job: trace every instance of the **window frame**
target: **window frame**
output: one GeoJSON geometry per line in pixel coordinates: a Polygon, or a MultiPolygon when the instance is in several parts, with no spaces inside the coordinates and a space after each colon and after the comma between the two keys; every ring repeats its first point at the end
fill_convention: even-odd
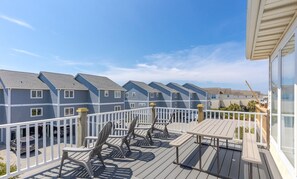
{"type": "Polygon", "coordinates": [[[130,103],[129,107],[130,105],[130,109],[134,109],[135,107],[135,103],[130,103]],[[132,106],[133,106],[133,107],[132,108],[132,106]]]}
{"type": "Polygon", "coordinates": [[[114,98],[118,98],[116,99],[121,98],[121,91],[114,91],[114,98]]]}
{"type": "Polygon", "coordinates": [[[74,113],[74,107],[65,107],[64,110],[64,116],[70,116],[74,116],[75,111],[74,113]],[[71,108],[73,112],[72,114],[70,113],[67,115],[66,114],[66,110],[68,110],[68,108],[71,113],[71,108]]]}
{"type": "Polygon", "coordinates": [[[109,90],[104,90],[104,97],[109,97],[109,90]]]}
{"type": "Polygon", "coordinates": [[[114,107],[114,111],[119,111],[121,110],[121,106],[119,105],[115,105],[114,107]],[[117,109],[118,107],[118,110],[117,109]]]}
{"type": "Polygon", "coordinates": [[[30,99],[42,99],[43,97],[43,90],[30,90],[30,99]],[[39,98],[38,95],[37,96],[38,92],[40,92],[41,96],[39,98]],[[36,96],[34,98],[33,93],[34,91],[36,96]]]}
{"type": "Polygon", "coordinates": [[[30,108],[30,117],[39,117],[43,116],[43,108],[41,107],[33,107],[35,108],[30,108]],[[37,116],[38,112],[37,111],[39,110],[39,108],[41,112],[40,113],[42,114],[38,115],[37,116]],[[33,112],[31,111],[36,110],[36,115],[33,115],[33,112]]]}
{"type": "Polygon", "coordinates": [[[74,96],[74,90],[64,90],[64,99],[74,99],[75,94],[74,96]],[[69,94],[69,97],[66,97],[66,92],[70,93],[69,94]],[[70,95],[71,93],[71,91],[73,95],[72,96],[70,95]]]}

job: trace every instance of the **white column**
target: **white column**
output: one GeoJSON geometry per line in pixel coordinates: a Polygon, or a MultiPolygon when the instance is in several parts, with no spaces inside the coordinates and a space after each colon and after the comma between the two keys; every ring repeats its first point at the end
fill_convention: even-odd
{"type": "Polygon", "coordinates": [[[59,119],[60,115],[60,95],[61,97],[60,92],[61,91],[59,88],[57,91],[57,116],[59,119]]]}
{"type": "Polygon", "coordinates": [[[294,93],[294,151],[295,157],[294,155],[295,176],[296,178],[297,172],[297,121],[296,123],[297,117],[297,44],[296,46],[297,40],[297,29],[295,29],[295,45],[294,43],[295,47],[295,76],[294,93]]]}
{"type": "Polygon", "coordinates": [[[277,103],[278,116],[278,143],[277,145],[279,150],[280,150],[281,138],[281,121],[282,123],[281,118],[281,72],[282,74],[281,66],[282,62],[281,64],[281,50],[279,50],[278,55],[278,62],[279,60],[278,67],[278,72],[279,72],[278,76],[278,80],[279,82],[277,91],[278,95],[278,100],[277,98],[278,104],[277,103]]]}
{"type": "Polygon", "coordinates": [[[100,98],[101,94],[100,90],[98,90],[98,113],[102,112],[101,111],[101,107],[100,109],[101,105],[100,107],[101,103],[100,105],[101,99],[100,100],[101,96],[100,98]]]}
{"type": "Polygon", "coordinates": [[[11,89],[8,89],[8,107],[7,122],[8,124],[11,123],[11,89]]]}

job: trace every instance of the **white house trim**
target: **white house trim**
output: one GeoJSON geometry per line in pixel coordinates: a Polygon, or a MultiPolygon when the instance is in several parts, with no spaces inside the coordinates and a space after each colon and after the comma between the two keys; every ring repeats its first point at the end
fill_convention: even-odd
{"type": "Polygon", "coordinates": [[[7,122],[8,124],[11,123],[11,90],[9,87],[8,92],[8,107],[7,122]]]}

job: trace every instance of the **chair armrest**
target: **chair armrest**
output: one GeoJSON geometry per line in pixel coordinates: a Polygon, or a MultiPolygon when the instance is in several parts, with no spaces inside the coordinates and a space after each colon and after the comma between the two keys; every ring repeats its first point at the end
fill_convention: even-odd
{"type": "Polygon", "coordinates": [[[87,148],[77,148],[65,147],[64,149],[63,147],[63,152],[88,152],[92,150],[93,149],[87,148]]]}
{"type": "Polygon", "coordinates": [[[116,135],[109,135],[109,138],[122,138],[124,136],[116,135]]]}
{"type": "Polygon", "coordinates": [[[124,128],[116,128],[113,130],[120,131],[128,131],[128,129],[124,128]]]}
{"type": "Polygon", "coordinates": [[[87,136],[86,135],[85,140],[97,140],[99,138],[96,136],[87,136]]]}
{"type": "Polygon", "coordinates": [[[151,125],[150,127],[135,127],[135,129],[142,130],[147,130],[151,129],[151,125]]]}

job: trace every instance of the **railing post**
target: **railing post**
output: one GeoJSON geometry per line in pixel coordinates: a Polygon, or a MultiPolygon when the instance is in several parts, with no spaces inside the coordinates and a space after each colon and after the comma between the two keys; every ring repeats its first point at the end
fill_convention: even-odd
{"type": "Polygon", "coordinates": [[[267,110],[266,119],[266,138],[267,142],[266,140],[267,144],[267,148],[269,151],[270,147],[270,110],[267,110]]]}
{"type": "Polygon", "coordinates": [[[151,108],[152,106],[152,121],[150,122],[153,122],[153,120],[156,116],[156,109],[155,108],[156,104],[153,102],[151,102],[150,105],[151,108]]]}
{"type": "Polygon", "coordinates": [[[77,142],[77,146],[79,147],[83,145],[84,144],[84,140],[87,135],[87,119],[88,121],[87,117],[88,109],[86,108],[78,108],[77,111],[79,116],[77,122],[78,124],[77,125],[78,133],[76,134],[77,136],[78,141],[77,142]]]}
{"type": "Polygon", "coordinates": [[[203,121],[204,119],[204,114],[203,110],[204,108],[203,104],[199,104],[197,105],[198,111],[198,121],[197,122],[199,123],[203,121]]]}

